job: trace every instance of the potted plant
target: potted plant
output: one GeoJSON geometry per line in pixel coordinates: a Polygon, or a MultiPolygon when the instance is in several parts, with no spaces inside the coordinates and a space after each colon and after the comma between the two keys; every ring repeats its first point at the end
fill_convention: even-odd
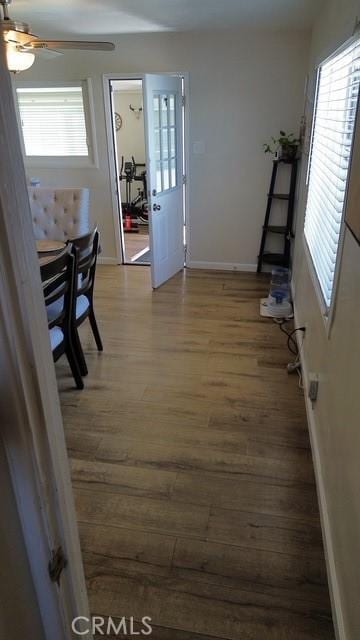
{"type": "Polygon", "coordinates": [[[279,138],[271,137],[271,143],[263,145],[265,153],[270,153],[274,155],[276,159],[288,161],[292,160],[296,157],[300,141],[297,137],[296,139],[293,133],[289,134],[281,130],[279,138]]]}

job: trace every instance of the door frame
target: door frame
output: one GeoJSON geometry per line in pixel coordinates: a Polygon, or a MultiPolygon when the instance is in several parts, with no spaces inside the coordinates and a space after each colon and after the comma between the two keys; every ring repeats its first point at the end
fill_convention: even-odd
{"type": "Polygon", "coordinates": [[[111,73],[103,74],[103,90],[107,146],[112,208],[114,228],[117,264],[125,264],[124,255],[124,234],[120,223],[121,217],[121,197],[119,191],[119,182],[115,174],[116,161],[115,154],[113,134],[113,125],[111,115],[111,108],[110,85],[110,81],[137,79],[144,81],[144,76],[149,73],[159,75],[166,75],[175,76],[183,78],[185,102],[184,107],[184,124],[183,128],[184,134],[184,174],[186,178],[185,184],[183,185],[184,193],[183,201],[184,205],[185,239],[184,256],[184,267],[190,258],[190,199],[189,195],[190,191],[190,107],[190,91],[189,72],[180,72],[151,71],[138,73],[111,73]]]}
{"type": "MultiPolygon", "coordinates": [[[[89,616],[87,597],[69,467],[57,384],[48,334],[48,328],[28,195],[24,165],[11,81],[7,68],[3,43],[0,39],[0,242],[0,331],[2,353],[6,366],[1,381],[3,392],[0,398],[2,419],[0,436],[4,444],[28,561],[46,640],[65,640],[72,638],[71,621],[77,616],[89,616]],[[68,563],[58,585],[50,580],[48,565],[53,553],[61,545],[68,563]]],[[[83,637],[90,638],[92,633],[85,631],[83,637]]]]}

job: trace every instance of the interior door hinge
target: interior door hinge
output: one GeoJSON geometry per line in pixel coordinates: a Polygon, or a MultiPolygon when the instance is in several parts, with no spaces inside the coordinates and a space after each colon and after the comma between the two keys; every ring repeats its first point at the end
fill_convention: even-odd
{"type": "Polygon", "coordinates": [[[182,178],[182,184],[185,185],[187,184],[187,179],[186,175],[183,175],[182,178]]]}
{"type": "Polygon", "coordinates": [[[185,95],[182,95],[182,106],[184,107],[186,102],[186,98],[185,95]]]}
{"type": "Polygon", "coordinates": [[[52,582],[56,582],[59,586],[60,582],[60,579],[63,569],[65,569],[68,563],[61,546],[60,545],[57,549],[52,551],[52,557],[48,565],[48,569],[50,578],[52,582]]]}

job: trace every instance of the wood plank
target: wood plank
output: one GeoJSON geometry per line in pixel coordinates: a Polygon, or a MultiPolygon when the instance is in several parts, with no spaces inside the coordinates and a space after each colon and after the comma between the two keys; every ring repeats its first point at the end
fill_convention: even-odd
{"type": "Polygon", "coordinates": [[[251,590],[255,586],[260,591],[262,586],[284,589],[284,594],[296,593],[310,603],[315,599],[323,600],[324,585],[326,585],[326,571],[323,561],[316,562],[311,558],[246,547],[237,547],[230,545],[197,540],[178,539],[176,545],[173,561],[173,566],[177,569],[183,570],[182,576],[188,574],[189,579],[194,578],[194,571],[202,575],[200,579],[213,582],[221,586],[224,582],[223,578],[230,578],[231,582],[224,583],[234,585],[248,583],[251,590]]]}
{"type": "Polygon", "coordinates": [[[66,439],[66,443],[69,454],[72,458],[83,459],[92,459],[100,443],[101,439],[99,436],[95,436],[91,434],[86,434],[75,432],[67,433],[66,439]]]}
{"type": "MultiPolygon", "coordinates": [[[[115,462],[127,465],[170,470],[174,471],[183,470],[235,475],[244,475],[252,477],[261,477],[268,480],[282,480],[309,484],[313,484],[314,480],[312,464],[310,459],[292,460],[282,460],[251,456],[234,451],[234,447],[228,446],[206,447],[206,436],[211,441],[214,437],[213,430],[208,430],[204,435],[204,445],[199,447],[178,445],[176,443],[160,444],[147,441],[145,447],[143,441],[129,438],[116,438],[108,436],[102,438],[95,454],[96,460],[115,462]]],[[[216,442],[224,442],[226,441],[216,434],[216,442]]],[[[240,435],[238,448],[241,452],[242,443],[240,435]]]]}
{"type": "Polygon", "coordinates": [[[135,534],[134,530],[106,525],[86,524],[80,523],[80,536],[83,553],[89,554],[93,554],[94,558],[91,562],[96,562],[95,556],[100,556],[104,559],[110,560],[110,567],[117,561],[132,561],[145,566],[145,568],[150,565],[160,567],[165,567],[170,568],[174,552],[176,538],[147,531],[145,532],[139,531],[135,534]]]}
{"type": "Polygon", "coordinates": [[[172,495],[177,475],[177,472],[163,471],[158,469],[154,470],[145,468],[120,465],[74,458],[71,461],[71,472],[73,484],[76,488],[88,488],[91,486],[98,492],[117,493],[155,498],[168,498],[172,495]]]}
{"type": "MultiPolygon", "coordinates": [[[[139,410],[139,415],[127,415],[107,413],[100,414],[94,423],[83,424],[77,425],[76,431],[77,435],[81,431],[86,432],[91,424],[92,436],[101,436],[101,450],[98,457],[102,457],[102,452],[108,447],[114,450],[108,454],[116,459],[117,451],[125,447],[136,446],[136,442],[163,445],[167,440],[171,443],[168,448],[177,446],[184,447],[204,447],[218,449],[224,451],[233,451],[246,454],[248,447],[248,435],[225,430],[207,428],[207,418],[200,417],[196,420],[188,413],[183,412],[183,420],[175,413],[167,424],[163,415],[160,419],[153,416],[148,417],[139,410]]],[[[66,433],[71,433],[73,428],[69,427],[66,433]]]]}
{"type": "Polygon", "coordinates": [[[134,496],[99,493],[92,490],[77,489],[75,495],[79,522],[101,525],[105,523],[109,525],[136,529],[143,531],[153,531],[171,535],[182,535],[205,536],[209,515],[208,507],[156,499],[134,496]]]}
{"type": "Polygon", "coordinates": [[[284,516],[302,521],[318,522],[318,505],[315,487],[301,484],[294,485],[281,482],[263,482],[261,477],[252,479],[240,476],[232,477],[206,473],[201,474],[184,472],[178,472],[171,498],[178,501],[212,506],[255,513],[284,516]]]}
{"type": "Polygon", "coordinates": [[[319,553],[322,553],[322,539],[320,523],[311,523],[281,516],[277,516],[212,507],[207,532],[207,539],[216,542],[237,545],[243,547],[281,552],[294,555],[306,555],[318,557],[319,553]]]}

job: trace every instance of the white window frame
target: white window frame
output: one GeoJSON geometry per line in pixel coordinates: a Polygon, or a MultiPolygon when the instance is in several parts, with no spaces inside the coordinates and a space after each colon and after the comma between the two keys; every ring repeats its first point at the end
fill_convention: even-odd
{"type": "MultiPolygon", "coordinates": [[[[344,204],[341,223],[335,269],[330,307],[327,306],[322,292],[320,283],[303,229],[303,244],[309,271],[319,305],[327,336],[330,337],[330,332],[334,316],[336,305],[338,284],[340,275],[346,227],[345,222],[345,218],[348,190],[348,183],[344,199],[344,204]]],[[[304,230],[305,224],[307,201],[312,153],[312,148],[317,104],[321,67],[348,47],[360,37],[359,31],[355,34],[327,57],[319,63],[316,69],[316,80],[313,111],[312,116],[308,161],[306,172],[306,200],[304,220],[304,230]]],[[[349,177],[351,168],[356,123],[359,113],[360,92],[359,91],[352,144],[352,148],[349,163],[348,177],[349,177]]]]}
{"type": "Polygon", "coordinates": [[[21,146],[26,167],[43,168],[99,168],[98,153],[96,141],[94,103],[91,78],[82,80],[67,82],[37,81],[38,82],[16,80],[14,86],[14,96],[20,134],[21,146]],[[88,156],[29,156],[26,155],[19,108],[16,89],[26,88],[35,89],[42,88],[45,90],[51,88],[74,87],[79,87],[80,85],[82,89],[86,131],[88,150],[88,156]]]}

